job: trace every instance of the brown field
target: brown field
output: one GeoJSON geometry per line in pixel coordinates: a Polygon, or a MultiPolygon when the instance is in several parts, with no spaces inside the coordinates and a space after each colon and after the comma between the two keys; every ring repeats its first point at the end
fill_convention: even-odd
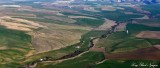
{"type": "Polygon", "coordinates": [[[148,47],[150,48],[145,48],[139,49],[131,52],[116,54],[105,54],[106,59],[120,59],[129,60],[127,59],[133,60],[131,59],[136,60],[160,60],[160,49],[159,49],[155,47],[148,47]]]}
{"type": "Polygon", "coordinates": [[[32,35],[33,36],[32,41],[33,46],[35,49],[37,54],[38,53],[45,52],[47,51],[59,49],[64,47],[72,45],[79,42],[79,38],[80,39],[82,34],[86,32],[84,31],[85,32],[81,31],[76,31],[68,30],[64,30],[58,29],[60,30],[56,29],[56,30],[43,29],[37,32],[33,32],[32,35]]]}
{"type": "Polygon", "coordinates": [[[136,37],[141,38],[147,38],[156,39],[160,39],[160,31],[144,31],[140,32],[140,33],[136,35],[136,37]]]}
{"type": "Polygon", "coordinates": [[[72,45],[79,42],[80,37],[81,39],[81,35],[82,35],[88,31],[90,30],[92,30],[88,27],[75,26],[69,25],[62,25],[50,23],[40,23],[43,25],[48,27],[46,28],[44,28],[40,30],[35,32],[31,32],[29,33],[32,37],[33,48],[34,47],[36,51],[36,53],[40,53],[52,50],[56,50],[64,47],[72,45]],[[77,28],[78,30],[78,31],[76,30],[77,28]]]}
{"type": "Polygon", "coordinates": [[[103,6],[102,5],[101,10],[110,11],[116,11],[117,9],[115,7],[111,6],[103,6]]]}
{"type": "Polygon", "coordinates": [[[156,27],[160,27],[160,23],[153,23],[149,24],[143,24],[143,25],[156,27]]]}
{"type": "Polygon", "coordinates": [[[134,19],[145,19],[143,20],[148,19],[149,19],[149,18],[146,14],[144,17],[138,18],[131,18],[134,19]]]}
{"type": "Polygon", "coordinates": [[[116,25],[115,21],[109,20],[110,19],[105,19],[105,20],[104,24],[100,26],[97,28],[94,29],[97,30],[105,30],[109,29],[114,25],[116,25]]]}
{"type": "Polygon", "coordinates": [[[67,16],[70,18],[74,18],[72,19],[77,18],[82,18],[93,19],[97,19],[97,18],[84,16],[67,16]]]}
{"type": "Polygon", "coordinates": [[[92,47],[89,51],[103,52],[105,56],[106,59],[111,59],[126,60],[160,60],[160,45],[154,45],[153,47],[143,48],[128,52],[116,53],[108,53],[104,50],[106,49],[102,47],[101,48],[95,47],[97,46],[92,47]]]}
{"type": "Polygon", "coordinates": [[[154,47],[159,49],[160,51],[160,45],[154,45],[154,47]]]}
{"type": "Polygon", "coordinates": [[[2,46],[0,45],[1,46],[0,49],[0,50],[4,50],[8,48],[6,46],[2,46]]]}
{"type": "Polygon", "coordinates": [[[44,17],[46,18],[58,21],[69,23],[75,23],[77,21],[75,20],[67,17],[63,17],[53,16],[48,16],[44,17]]]}
{"type": "Polygon", "coordinates": [[[126,29],[126,27],[127,23],[121,23],[116,27],[115,31],[125,31],[126,29]]]}
{"type": "Polygon", "coordinates": [[[96,47],[92,47],[89,51],[92,51],[101,52],[105,53],[105,48],[101,47],[101,48],[96,47]]]}
{"type": "MultiPolygon", "coordinates": [[[[139,23],[135,21],[132,21],[132,23],[137,24],[141,24],[147,26],[155,27],[159,27],[160,25],[160,23],[153,23],[155,22],[149,23],[139,23]]],[[[142,20],[143,20],[143,19],[142,18],[142,20]]]]}
{"type": "Polygon", "coordinates": [[[24,31],[32,31],[32,29],[36,29],[40,27],[45,27],[37,23],[30,21],[24,19],[14,18],[7,16],[3,16],[5,17],[0,17],[0,25],[4,26],[9,29],[19,30],[24,31]]]}
{"type": "Polygon", "coordinates": [[[36,12],[40,13],[51,14],[55,15],[59,13],[59,11],[53,10],[41,9],[34,8],[30,6],[23,6],[19,8],[16,9],[19,11],[23,11],[36,12]]]}

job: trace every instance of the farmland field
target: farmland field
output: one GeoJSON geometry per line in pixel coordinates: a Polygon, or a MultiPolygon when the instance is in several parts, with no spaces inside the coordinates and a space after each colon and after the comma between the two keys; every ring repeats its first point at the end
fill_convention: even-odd
{"type": "Polygon", "coordinates": [[[73,67],[81,68],[85,68],[91,66],[89,65],[94,65],[95,63],[100,61],[104,59],[104,55],[102,53],[96,52],[90,52],[86,53],[79,57],[69,60],[65,60],[62,62],[48,63],[47,64],[43,63],[45,64],[41,63],[37,64],[40,65],[35,68],[47,68],[45,67],[49,68],[48,67],[63,68],[75,68],[73,67]],[[76,61],[78,62],[75,62],[76,61]]]}
{"type": "Polygon", "coordinates": [[[30,36],[26,34],[24,34],[26,33],[21,31],[11,30],[7,29],[1,26],[0,29],[1,33],[0,34],[1,41],[0,42],[0,61],[1,59],[0,63],[1,61],[0,67],[2,68],[6,68],[6,66],[10,67],[17,68],[17,67],[20,63],[18,62],[20,62],[24,59],[26,54],[30,51],[33,50],[31,43],[31,36],[30,36]]]}
{"type": "MultiPolygon", "coordinates": [[[[103,2],[104,0],[100,2],[83,2],[79,1],[75,2],[71,2],[65,1],[64,3],[60,3],[64,1],[42,0],[37,1],[33,0],[34,1],[15,1],[11,3],[0,3],[0,64],[0,68],[76,68],[120,68],[135,68],[133,64],[141,64],[141,62],[145,64],[151,63],[159,66],[154,67],[150,68],[160,68],[160,59],[159,55],[160,51],[160,36],[159,38],[160,30],[160,20],[159,4],[150,4],[148,5],[143,3],[133,2],[132,3],[126,2],[119,3],[117,2],[103,2]]],[[[144,68],[142,67],[135,67],[138,68],[144,68]]]]}
{"type": "MultiPolygon", "coordinates": [[[[133,50],[141,48],[150,47],[152,46],[150,42],[151,41],[147,41],[150,39],[147,40],[144,38],[145,39],[141,38],[136,38],[136,36],[139,32],[144,31],[151,31],[149,30],[155,31],[159,31],[160,29],[159,27],[151,27],[142,25],[134,24],[128,24],[127,27],[128,32],[129,30],[129,34],[125,34],[127,33],[122,31],[120,32],[116,32],[112,34],[107,38],[101,39],[99,41],[96,45],[100,47],[105,47],[106,49],[106,51],[113,53],[120,52],[124,52],[133,50]]],[[[157,43],[159,40],[160,39],[157,39],[157,43]]]]}

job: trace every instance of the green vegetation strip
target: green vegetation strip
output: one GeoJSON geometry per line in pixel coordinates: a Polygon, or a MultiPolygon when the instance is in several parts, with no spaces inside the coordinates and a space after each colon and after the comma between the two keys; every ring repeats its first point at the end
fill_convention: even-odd
{"type": "Polygon", "coordinates": [[[104,57],[103,53],[99,52],[89,52],[87,53],[86,53],[76,58],[68,60],[66,60],[62,62],[55,64],[50,63],[50,64],[43,63],[39,63],[36,68],[86,68],[90,66],[95,64],[95,63],[100,61],[104,59],[104,57]]]}

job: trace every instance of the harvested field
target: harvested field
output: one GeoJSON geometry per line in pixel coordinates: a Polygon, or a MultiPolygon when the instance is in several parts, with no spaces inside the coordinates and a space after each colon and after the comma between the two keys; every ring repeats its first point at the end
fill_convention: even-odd
{"type": "Polygon", "coordinates": [[[93,47],[88,51],[92,51],[101,52],[105,53],[105,48],[101,47],[102,48],[93,47]]]}
{"type": "Polygon", "coordinates": [[[149,19],[149,18],[146,14],[144,17],[138,18],[132,18],[135,19],[141,19],[146,20],[144,19],[149,19]]]}
{"type": "Polygon", "coordinates": [[[69,23],[75,23],[77,21],[75,20],[70,18],[64,17],[52,16],[48,16],[44,17],[46,18],[58,21],[69,23]]]}
{"type": "Polygon", "coordinates": [[[154,47],[159,49],[160,51],[160,45],[154,45],[154,47]]]}
{"type": "Polygon", "coordinates": [[[81,26],[75,25],[62,25],[50,23],[46,23],[38,22],[41,24],[50,28],[51,29],[55,29],[53,30],[58,29],[68,29],[66,30],[74,29],[87,30],[92,30],[92,28],[90,27],[81,26]]]}
{"type": "Polygon", "coordinates": [[[79,39],[81,39],[81,35],[82,35],[88,31],[89,30],[91,29],[87,27],[76,26],[68,25],[62,25],[50,23],[40,23],[43,25],[48,27],[49,28],[45,28],[35,32],[31,32],[29,33],[32,37],[33,35],[32,42],[34,47],[36,51],[36,53],[40,53],[52,50],[56,50],[61,48],[69,46],[79,42],[79,39]]]}
{"type": "Polygon", "coordinates": [[[137,19],[131,23],[137,24],[141,24],[147,26],[155,27],[159,27],[160,25],[160,24],[159,20],[155,19],[137,19]]]}
{"type": "Polygon", "coordinates": [[[104,24],[100,26],[97,28],[94,29],[97,30],[106,30],[110,28],[115,25],[116,25],[115,21],[109,20],[110,19],[105,19],[105,20],[104,24]]]}
{"type": "Polygon", "coordinates": [[[145,38],[156,39],[160,39],[160,31],[144,31],[140,32],[140,33],[136,35],[136,37],[141,38],[145,38]]]}
{"type": "Polygon", "coordinates": [[[126,14],[135,14],[132,12],[123,12],[126,14]]]}
{"type": "Polygon", "coordinates": [[[126,29],[126,27],[127,23],[120,23],[115,29],[115,31],[125,31],[126,29]]]}
{"type": "Polygon", "coordinates": [[[85,32],[81,31],[83,32],[79,31],[63,30],[51,30],[43,29],[38,32],[35,32],[31,34],[33,36],[32,41],[32,43],[34,47],[35,48],[37,53],[45,52],[47,51],[59,49],[64,47],[72,45],[79,42],[79,40],[81,37],[81,35],[85,32]]]}
{"type": "Polygon", "coordinates": [[[32,12],[41,13],[48,14],[55,15],[59,13],[59,11],[53,10],[42,9],[34,8],[30,6],[23,6],[19,8],[16,10],[21,11],[25,11],[32,12]]]}
{"type": "Polygon", "coordinates": [[[74,18],[72,19],[77,18],[84,18],[93,19],[97,19],[97,18],[84,16],[67,16],[70,18],[74,18]]]}
{"type": "Polygon", "coordinates": [[[141,23],[144,25],[148,26],[159,27],[160,25],[160,23],[155,23],[149,24],[141,23]]]}
{"type": "Polygon", "coordinates": [[[118,54],[105,54],[106,59],[120,59],[129,60],[127,59],[132,60],[160,60],[160,49],[154,47],[150,47],[148,48],[144,48],[140,49],[130,52],[118,54]]]}
{"type": "Polygon", "coordinates": [[[160,25],[160,23],[153,23],[155,22],[147,23],[139,23],[135,21],[134,21],[131,23],[138,24],[139,24],[147,26],[155,27],[159,27],[160,25]]]}
{"type": "Polygon", "coordinates": [[[150,14],[150,12],[142,9],[143,8],[137,7],[132,7],[132,8],[141,13],[148,14],[150,14]]]}
{"type": "Polygon", "coordinates": [[[4,46],[0,45],[1,46],[0,49],[1,50],[3,50],[8,49],[6,48],[8,47],[4,46]]]}
{"type": "Polygon", "coordinates": [[[32,31],[32,29],[36,29],[40,27],[45,27],[37,23],[30,21],[24,19],[14,18],[7,16],[3,16],[5,17],[0,17],[0,25],[4,26],[9,29],[19,30],[24,31],[32,31]]]}
{"type": "Polygon", "coordinates": [[[117,9],[115,7],[111,6],[103,6],[102,5],[101,10],[106,11],[116,11],[117,9]]]}
{"type": "Polygon", "coordinates": [[[5,15],[15,17],[36,17],[36,15],[32,14],[19,13],[15,13],[7,12],[9,13],[5,13],[5,15]]]}
{"type": "Polygon", "coordinates": [[[97,10],[93,7],[87,7],[89,6],[85,7],[84,8],[85,11],[96,12],[101,12],[97,10]]]}

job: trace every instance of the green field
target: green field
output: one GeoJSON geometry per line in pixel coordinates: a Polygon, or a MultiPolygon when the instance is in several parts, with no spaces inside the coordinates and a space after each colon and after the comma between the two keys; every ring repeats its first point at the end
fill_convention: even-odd
{"type": "Polygon", "coordinates": [[[134,24],[128,24],[127,27],[128,32],[129,30],[129,34],[126,34],[126,32],[116,32],[110,35],[109,36],[108,38],[104,38],[99,40],[99,41],[96,45],[100,47],[105,47],[106,51],[112,53],[125,52],[135,50],[140,48],[151,47],[153,45],[160,44],[160,40],[158,39],[144,39],[136,38],[135,35],[141,31],[149,30],[156,31],[160,31],[160,27],[151,27],[142,25],[134,24]]]}
{"type": "Polygon", "coordinates": [[[0,39],[1,37],[0,42],[0,68],[6,68],[10,67],[15,68],[18,66],[19,62],[20,62],[24,59],[24,55],[29,52],[32,48],[31,43],[31,36],[28,35],[24,32],[13,30],[5,29],[4,27],[0,27],[0,39]]]}
{"type": "Polygon", "coordinates": [[[104,59],[104,57],[103,53],[99,52],[90,52],[86,53],[76,58],[68,60],[62,61],[64,62],[56,63],[38,63],[37,67],[35,68],[76,68],[74,67],[79,68],[85,68],[92,65],[95,65],[95,63],[100,61],[104,59]]]}
{"type": "Polygon", "coordinates": [[[103,11],[99,14],[102,15],[103,15],[103,17],[116,21],[124,22],[128,22],[129,21],[133,18],[138,18],[143,17],[143,15],[135,14],[125,14],[124,11],[120,11],[119,10],[115,11],[103,11]]]}
{"type": "Polygon", "coordinates": [[[97,27],[103,24],[105,22],[102,20],[96,20],[90,19],[80,18],[75,20],[77,21],[75,24],[86,26],[87,26],[97,27]]]}
{"type": "Polygon", "coordinates": [[[151,12],[152,15],[155,15],[160,13],[159,9],[160,10],[159,6],[160,8],[160,4],[151,4],[149,5],[145,5],[141,6],[143,10],[145,10],[151,12]]]}

